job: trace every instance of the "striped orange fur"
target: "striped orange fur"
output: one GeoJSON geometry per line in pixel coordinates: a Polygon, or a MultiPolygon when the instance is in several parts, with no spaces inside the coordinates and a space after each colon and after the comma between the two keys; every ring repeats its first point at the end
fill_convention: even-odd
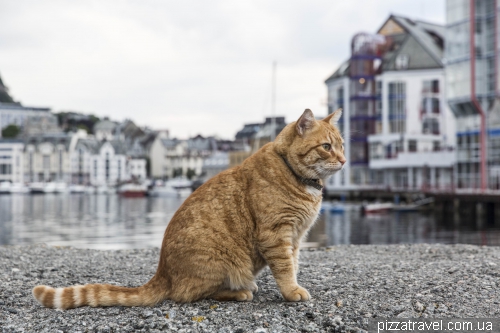
{"type": "Polygon", "coordinates": [[[166,229],[163,240],[157,272],[148,283],[135,289],[102,284],[90,284],[56,289],[46,286],[36,286],[33,290],[34,297],[43,305],[50,308],[67,309],[83,306],[152,306],[165,299],[170,299],[179,302],[190,302],[206,298],[222,301],[251,301],[258,288],[254,278],[268,264],[284,298],[289,301],[305,301],[311,299],[307,290],[297,284],[298,263],[300,242],[317,218],[322,198],[320,187],[324,179],[340,170],[345,162],[342,137],[335,126],[342,112],[338,110],[321,121],[317,121],[310,110],[306,110],[297,121],[285,127],[274,142],[266,145],[238,166],[222,172],[208,181],[188,197],[175,214],[166,229]],[[301,178],[315,179],[312,185],[301,178]]]}

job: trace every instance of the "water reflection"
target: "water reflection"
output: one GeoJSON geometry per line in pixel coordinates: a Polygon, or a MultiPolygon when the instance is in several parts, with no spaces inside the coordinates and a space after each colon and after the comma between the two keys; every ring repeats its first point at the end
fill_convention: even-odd
{"type": "Polygon", "coordinates": [[[88,248],[105,249],[140,248],[151,246],[160,246],[165,227],[183,200],[172,198],[149,198],[145,199],[125,198],[114,195],[56,195],[22,196],[0,196],[0,244],[19,244],[46,243],[52,245],[71,246],[88,248]]]}
{"type": "Polygon", "coordinates": [[[396,212],[385,214],[362,216],[359,205],[347,205],[344,213],[331,213],[326,210],[310,234],[309,241],[328,246],[344,244],[394,244],[417,243],[434,243],[455,244],[460,243],[480,245],[500,245],[500,227],[490,225],[480,229],[475,227],[475,220],[471,218],[470,221],[454,221],[452,216],[448,218],[436,215],[431,212],[424,213],[418,212],[396,212]],[[318,237],[323,229],[327,237],[318,237]]]}
{"type": "MultiPolygon", "coordinates": [[[[160,246],[166,226],[177,209],[182,204],[182,199],[166,198],[124,198],[114,195],[54,195],[35,196],[23,195],[0,196],[0,245],[44,243],[52,245],[71,246],[84,248],[107,249],[141,248],[153,246],[160,246]]],[[[488,227],[480,229],[467,225],[467,221],[459,223],[432,214],[412,213],[393,213],[375,216],[362,216],[357,205],[348,205],[342,214],[325,211],[311,231],[307,240],[310,245],[317,246],[347,244],[441,243],[464,243],[482,245],[500,245],[500,228],[488,227]]]]}

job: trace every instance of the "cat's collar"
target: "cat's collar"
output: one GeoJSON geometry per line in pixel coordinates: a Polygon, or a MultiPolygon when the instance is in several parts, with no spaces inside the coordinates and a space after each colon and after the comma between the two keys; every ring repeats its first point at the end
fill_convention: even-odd
{"type": "Polygon", "coordinates": [[[290,170],[299,181],[306,185],[312,186],[313,187],[321,191],[323,189],[323,185],[320,184],[319,179],[317,179],[305,178],[298,175],[289,163],[287,159],[286,158],[282,156],[282,158],[283,160],[290,170]]]}

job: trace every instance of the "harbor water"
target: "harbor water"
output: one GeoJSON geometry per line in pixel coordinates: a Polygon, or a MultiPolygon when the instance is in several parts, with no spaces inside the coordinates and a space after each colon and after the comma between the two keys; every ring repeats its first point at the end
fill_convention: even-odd
{"type": "MultiPolygon", "coordinates": [[[[22,245],[40,243],[58,246],[72,246],[80,248],[105,249],[128,249],[132,248],[159,247],[166,227],[176,210],[182,204],[183,199],[161,197],[125,198],[115,195],[62,194],[26,195],[0,195],[0,245],[22,245]]],[[[442,243],[451,244],[460,243],[482,245],[500,245],[500,228],[488,225],[477,227],[474,221],[453,221],[429,212],[411,212],[362,215],[359,204],[344,204],[342,212],[325,210],[309,234],[306,246],[328,246],[344,244],[394,244],[417,243],[442,243]]]]}

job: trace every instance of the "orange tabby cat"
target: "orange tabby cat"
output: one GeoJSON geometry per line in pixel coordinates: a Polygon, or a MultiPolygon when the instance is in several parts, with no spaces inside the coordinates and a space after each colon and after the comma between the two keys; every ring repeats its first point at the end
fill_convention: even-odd
{"type": "Polygon", "coordinates": [[[302,239],[316,219],[321,205],[323,180],[341,169],[346,160],[343,153],[343,140],[335,125],[342,114],[340,109],[319,122],[315,119],[312,112],[307,109],[297,121],[285,127],[273,143],[268,143],[239,166],[226,170],[208,181],[191,195],[176,212],[165,231],[158,268],[153,278],[143,286],[136,288],[128,288],[102,284],[90,284],[56,289],[46,286],[38,286],[33,289],[34,296],[43,306],[61,309],[73,308],[87,305],[94,306],[150,306],[166,299],[182,302],[190,302],[206,298],[210,298],[222,301],[251,301],[258,288],[254,279],[265,266],[269,266],[283,296],[288,301],[306,301],[310,299],[308,291],[297,284],[299,246],[302,239]]]}

